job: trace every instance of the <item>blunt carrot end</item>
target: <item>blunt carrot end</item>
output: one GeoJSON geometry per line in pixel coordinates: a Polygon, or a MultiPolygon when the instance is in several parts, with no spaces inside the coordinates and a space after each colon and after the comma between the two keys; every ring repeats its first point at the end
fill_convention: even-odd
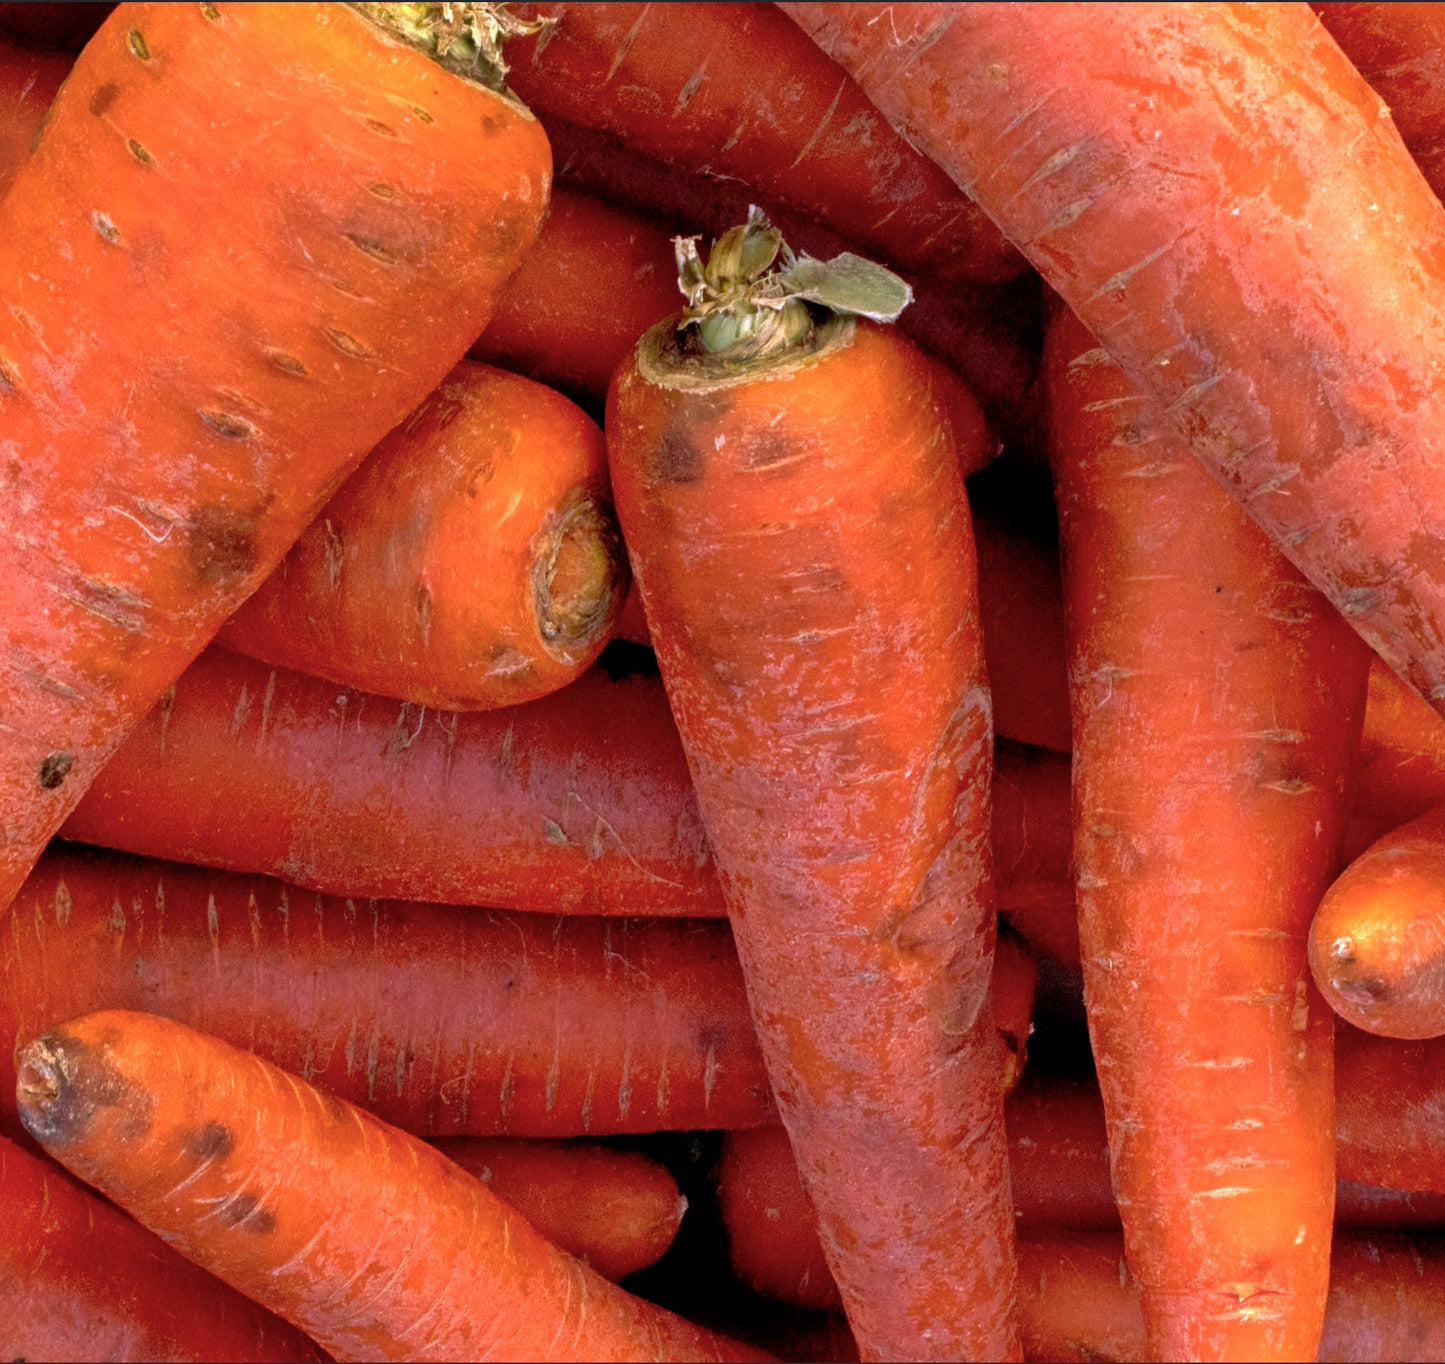
{"type": "Polygon", "coordinates": [[[588,650],[614,621],[631,585],[626,556],[611,508],[584,490],[577,490],[538,536],[531,572],[533,603],[538,633],[545,649],[560,662],[567,662],[588,650]]]}
{"type": "Polygon", "coordinates": [[[36,1140],[48,1146],[67,1143],[85,1135],[100,1107],[125,1107],[132,1110],[132,1121],[126,1125],[133,1131],[143,1130],[149,1123],[144,1099],[130,1091],[103,1052],[103,1046],[90,1046],[57,1028],[30,1042],[20,1054],[17,1072],[17,1100],[21,1122],[36,1140]]]}

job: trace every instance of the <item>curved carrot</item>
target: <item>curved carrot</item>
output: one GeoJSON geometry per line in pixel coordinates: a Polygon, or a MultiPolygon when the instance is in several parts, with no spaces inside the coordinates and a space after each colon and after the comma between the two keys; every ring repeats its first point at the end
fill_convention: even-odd
{"type": "Polygon", "coordinates": [[[1434,359],[1445,347],[1445,215],[1378,98],[1304,4],[991,5],[785,4],[903,132],[969,190],[1246,509],[1274,543],[1417,690],[1441,710],[1445,703],[1445,409],[1434,359]]]}
{"type": "Polygon", "coordinates": [[[5,1235],[0,1240],[0,1308],[6,1358],[37,1360],[73,1359],[211,1361],[318,1361],[325,1357],[301,1333],[198,1268],[110,1204],[81,1186],[49,1161],[0,1136],[0,1204],[5,1214],[5,1235]]]}
{"type": "Polygon", "coordinates": [[[517,1210],[552,1243],[587,1262],[603,1276],[615,1282],[654,1263],[672,1244],[687,1205],[669,1171],[641,1152],[614,1149],[595,1142],[471,1137],[435,1139],[434,1146],[517,1210]]]}
{"type": "Polygon", "coordinates": [[[174,1022],[141,1013],[103,1010],[54,1029],[27,1045],[17,1058],[20,1111],[28,1129],[55,1157],[191,1259],[303,1329],[338,1359],[469,1360],[488,1356],[584,1360],[744,1358],[750,1352],[624,1292],[547,1241],[482,1185],[434,1149],[246,1052],[174,1022]]]}
{"type": "Polygon", "coordinates": [[[1350,863],[1325,892],[1311,925],[1309,940],[1310,962],[1318,988],[1337,1014],[1366,1031],[1399,1038],[1420,1039],[1445,1035],[1445,807],[1438,807],[1379,839],[1350,863]]]}
{"type": "Polygon", "coordinates": [[[71,1016],[110,1007],[159,1013],[242,1046],[417,1135],[566,1136],[753,1125],[775,1117],[730,935],[721,921],[564,918],[389,901],[341,901],[273,881],[78,849],[56,849],[45,854],[0,923],[0,1127],[12,1130],[13,1050],[20,1042],[71,1016]]]}
{"type": "Polygon", "coordinates": [[[966,496],[925,360],[890,329],[827,312],[817,322],[798,298],[752,312],[747,290],[789,289],[789,274],[767,274],[779,240],[756,221],[720,239],[707,265],[685,261],[694,310],[649,332],[613,382],[605,421],[616,503],[732,918],[761,1046],[863,1357],[1003,1357],[1014,1353],[1012,1240],[1001,1104],[986,998],[995,922],[988,890],[989,723],[966,496]]]}
{"type": "MultiPolygon", "coordinates": [[[[69,56],[60,53],[31,51],[0,38],[0,198],[4,195],[20,166],[28,155],[35,136],[61,84],[73,65],[69,56]]],[[[0,27],[3,27],[3,10],[0,10],[0,27]]]]}
{"type": "Polygon", "coordinates": [[[1046,339],[1045,368],[1061,526],[1073,710],[1074,856],[1088,1021],[1108,1118],[1112,1169],[1132,1269],[1141,1282],[1151,1350],[1159,1357],[1309,1358],[1317,1345],[1324,1302],[1334,1183],[1331,1113],[1331,1014],[1312,993],[1305,943],[1310,918],[1332,874],[1345,818],[1346,779],[1362,716],[1369,651],[1209,477],[1073,315],[1061,310],[1046,339]]]}
{"type": "Polygon", "coordinates": [[[614,4],[531,4],[525,12],[553,17],[557,24],[540,37],[516,44],[512,82],[522,99],[545,114],[605,129],[659,158],[722,177],[733,177],[821,218],[860,251],[899,267],[970,280],[996,281],[1017,276],[1023,264],[973,202],[881,119],[856,84],[807,42],[771,5],[706,3],[688,6],[614,4]]]}
{"type": "Polygon", "coordinates": [[[376,447],[272,573],[221,629],[217,641],[270,663],[405,701],[455,710],[487,709],[530,701],[571,682],[606,644],[630,581],[626,559],[612,511],[602,431],[570,400],[534,381],[464,360],[412,415],[376,447]]]}
{"type": "Polygon", "coordinates": [[[538,124],[512,99],[452,74],[347,6],[275,7],[121,5],[85,48],[52,107],[42,135],[0,205],[0,424],[8,454],[0,468],[0,666],[5,682],[0,749],[0,902],[7,900],[111,752],[286,550],[363,453],[433,389],[482,328],[499,288],[535,235],[547,201],[551,156],[538,124]]]}

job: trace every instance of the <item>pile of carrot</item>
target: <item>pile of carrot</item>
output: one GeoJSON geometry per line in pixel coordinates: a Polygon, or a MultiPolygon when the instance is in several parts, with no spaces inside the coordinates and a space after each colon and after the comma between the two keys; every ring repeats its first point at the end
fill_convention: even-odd
{"type": "Polygon", "coordinates": [[[1445,7],[1392,4],[0,4],[0,1214],[0,1359],[1435,1360],[1445,1358],[1445,396],[1445,7]]]}

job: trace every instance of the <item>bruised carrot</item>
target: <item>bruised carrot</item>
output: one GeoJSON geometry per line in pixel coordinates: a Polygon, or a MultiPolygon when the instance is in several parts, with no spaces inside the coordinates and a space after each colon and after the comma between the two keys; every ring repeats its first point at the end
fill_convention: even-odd
{"type": "Polygon", "coordinates": [[[0,422],[10,454],[0,476],[0,661],[7,679],[0,747],[0,902],[7,900],[110,753],[283,554],[361,455],[433,389],[483,327],[499,288],[535,235],[546,206],[551,156],[538,124],[509,96],[443,69],[422,47],[450,49],[455,37],[436,11],[411,43],[349,6],[296,7],[125,5],[113,12],[77,61],[47,118],[43,134],[0,204],[4,307],[0,307],[0,422]],[[64,279],[68,288],[30,288],[23,281],[64,279]]]}
{"type": "Polygon", "coordinates": [[[175,1022],[140,1013],[102,1010],[48,1031],[19,1052],[17,1093],[25,1127],[56,1158],[194,1261],[307,1332],[337,1359],[469,1360],[493,1355],[520,1359],[722,1359],[751,1353],[623,1291],[546,1240],[475,1179],[425,1143],[251,1055],[175,1022]]]}
{"type": "Polygon", "coordinates": [[[26,156],[56,93],[71,68],[71,59],[62,53],[30,51],[0,37],[0,198],[4,194],[26,156]]]}
{"type": "Polygon", "coordinates": [[[1072,696],[1074,851],[1085,998],[1108,1122],[1112,1171],[1131,1265],[1141,1283],[1150,1350],[1160,1358],[1310,1358],[1319,1342],[1334,1191],[1330,1013],[1312,992],[1305,942],[1310,919],[1332,875],[1344,826],[1349,765],[1362,719],[1369,650],[1205,473],[1073,315],[1061,310],[1047,337],[1044,364],[1061,526],[1072,696]]]}
{"type": "Polygon", "coordinates": [[[687,1205],[669,1171],[640,1152],[614,1149],[594,1142],[492,1138],[454,1137],[435,1140],[433,1145],[523,1215],[547,1240],[581,1259],[614,1283],[656,1261],[673,1241],[687,1205]]]}
{"type": "Polygon", "coordinates": [[[520,704],[566,685],[594,660],[608,639],[630,581],[627,563],[612,511],[602,431],[573,402],[537,382],[464,360],[411,416],[376,447],[261,586],[220,630],[217,642],[273,664],[426,706],[465,710],[520,704]]]}
{"type": "Polygon", "coordinates": [[[5,1215],[5,1235],[0,1240],[0,1318],[6,1358],[38,1360],[193,1361],[313,1361],[325,1358],[300,1332],[198,1268],[110,1204],[96,1197],[49,1161],[0,1136],[0,1205],[5,1215]]]}
{"type": "Polygon", "coordinates": [[[557,20],[544,36],[517,44],[512,82],[523,100],[547,114],[606,129],[657,157],[719,176],[737,178],[824,220],[855,248],[898,267],[971,280],[997,281],[1018,275],[1023,265],[972,201],[883,122],[856,84],[805,40],[771,5],[708,3],[680,7],[615,3],[531,5],[523,11],[557,20]]]}
{"type": "Polygon", "coordinates": [[[1439,710],[1445,701],[1445,414],[1434,357],[1444,348],[1445,214],[1379,100],[1306,5],[914,5],[786,4],[784,8],[859,80],[888,118],[974,196],[1261,527],[1387,661],[1439,710]]]}
{"type": "Polygon", "coordinates": [[[997,1058],[987,997],[995,924],[990,888],[988,800],[991,742],[967,504],[945,414],[932,394],[928,365],[910,343],[881,325],[807,303],[844,294],[878,316],[896,311],[903,297],[855,263],[838,278],[815,262],[769,273],[782,244],[765,223],[755,220],[719,239],[706,266],[680,243],[681,276],[691,309],[647,333],[612,383],[605,422],[616,504],[730,910],[760,1044],[863,1358],[1002,1358],[1014,1355],[1012,1235],[997,1058]]]}
{"type": "Polygon", "coordinates": [[[729,932],[721,921],[565,918],[399,902],[333,899],[273,881],[78,849],[47,851],[0,923],[0,1126],[12,1131],[13,1053],[19,1043],[67,1017],[111,1007],[163,1014],[248,1049],[417,1135],[506,1135],[547,1137],[751,1125],[776,1119],[729,932]]]}

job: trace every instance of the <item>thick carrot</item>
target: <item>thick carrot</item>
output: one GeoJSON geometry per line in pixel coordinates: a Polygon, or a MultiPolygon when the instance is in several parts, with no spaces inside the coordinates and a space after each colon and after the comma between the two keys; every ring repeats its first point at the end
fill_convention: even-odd
{"type": "Polygon", "coordinates": [[[707,264],[684,259],[692,309],[648,333],[612,383],[605,424],[617,507],[729,907],[763,1053],[863,1358],[1000,1358],[1014,1354],[1012,1236],[1000,1091],[987,995],[995,922],[991,897],[988,801],[991,743],[967,499],[926,361],[906,340],[881,325],[825,311],[819,321],[790,289],[808,276],[768,272],[779,241],[753,221],[718,241],[707,264]],[[780,308],[750,302],[773,289],[780,308]]]}
{"type": "Polygon", "coordinates": [[[0,422],[8,453],[0,475],[0,665],[6,677],[0,738],[0,903],[8,899],[108,756],[238,604],[264,578],[361,455],[433,389],[483,327],[497,291],[537,232],[549,192],[550,154],[540,127],[513,99],[453,74],[349,7],[122,5],[106,20],[65,81],[37,145],[0,203],[0,422]]]}
{"type": "Polygon", "coordinates": [[[524,12],[555,17],[556,27],[517,46],[512,82],[522,99],[546,114],[606,130],[662,159],[717,176],[737,178],[824,220],[859,251],[902,268],[969,280],[997,281],[1017,276],[1023,264],[973,202],[882,120],[853,80],[804,40],[771,5],[706,3],[687,6],[614,4],[531,4],[524,12]]]}
{"type": "Polygon", "coordinates": [[[432,1144],[518,1211],[552,1243],[582,1259],[614,1283],[656,1261],[671,1245],[687,1206],[670,1172],[641,1152],[615,1149],[595,1142],[498,1138],[454,1137],[435,1140],[432,1144]]]}
{"type": "Polygon", "coordinates": [[[612,509],[602,432],[573,402],[537,382],[465,360],[406,421],[386,437],[332,499],[275,570],[218,633],[218,642],[273,664],[422,705],[458,710],[494,708],[532,700],[572,681],[602,651],[631,580],[612,509]]]}
{"type": "Polygon", "coordinates": [[[1345,851],[1351,860],[1376,839],[1445,802],[1445,720],[1381,661],[1374,659],[1371,666],[1366,711],[1355,780],[1355,804],[1352,824],[1345,851]]]}
{"type": "Polygon", "coordinates": [[[976,198],[1243,505],[1274,542],[1398,671],[1440,710],[1445,704],[1445,412],[1434,357],[1445,348],[1445,212],[1403,144],[1382,103],[1304,4],[967,5],[788,4],[783,7],[853,74],[888,117],[976,198]]]}
{"type": "Polygon", "coordinates": [[[67,1017],[104,1008],[136,1009],[165,1015],[249,1049],[395,1124],[423,1136],[454,1134],[556,1136],[751,1125],[776,1119],[730,937],[724,922],[565,918],[387,901],[355,902],[300,891],[281,882],[59,847],[44,856],[5,916],[0,946],[0,1125],[12,1130],[13,1052],[17,1044],[67,1017]]]}
{"type": "Polygon", "coordinates": [[[1345,1020],[1366,1031],[1398,1038],[1421,1039],[1445,1035],[1445,807],[1437,807],[1379,839],[1350,863],[1325,892],[1310,928],[1309,953],[1316,984],[1331,1007],[1345,1020]]]}
{"type": "Polygon", "coordinates": [[[72,64],[69,57],[60,53],[31,51],[0,38],[0,198],[4,195],[29,150],[46,112],[72,64]]]}
{"type": "Polygon", "coordinates": [[[300,1332],[190,1263],[149,1231],[75,1181],[49,1161],[0,1136],[0,1208],[4,1209],[5,1235],[0,1240],[0,1330],[6,1359],[146,1361],[311,1361],[325,1358],[300,1332]]]}
{"type": "Polygon", "coordinates": [[[18,1056],[19,1109],[28,1130],[61,1162],[201,1266],[303,1329],[337,1359],[465,1360],[495,1357],[593,1360],[742,1358],[752,1353],[624,1292],[546,1240],[474,1178],[426,1144],[252,1055],[183,1025],[142,1013],[102,1010],[53,1029],[25,1046],[18,1056]]]}
{"type": "Polygon", "coordinates": [[[1112,1167],[1132,1267],[1142,1283],[1151,1350],[1161,1358],[1311,1358],[1323,1314],[1334,1180],[1331,1128],[1331,1014],[1312,993],[1305,941],[1310,919],[1333,873],[1346,813],[1346,779],[1362,716],[1369,650],[1207,475],[1072,314],[1062,310],[1050,330],[1044,356],[1061,524],[1073,711],[1074,856],[1088,1021],[1108,1118],[1112,1167]]]}

